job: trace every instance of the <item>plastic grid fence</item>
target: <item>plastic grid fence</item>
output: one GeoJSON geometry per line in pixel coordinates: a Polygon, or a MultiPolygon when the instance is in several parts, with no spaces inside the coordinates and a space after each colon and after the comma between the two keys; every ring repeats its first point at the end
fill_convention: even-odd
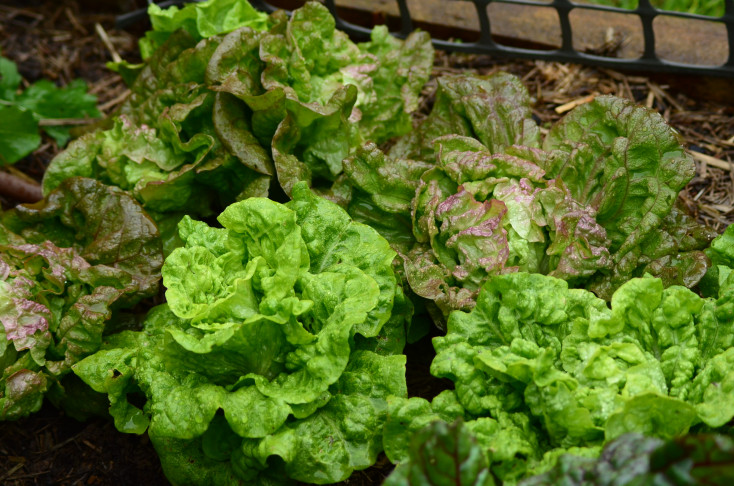
{"type": "MultiPolygon", "coordinates": [[[[455,2],[472,3],[475,8],[479,29],[479,38],[474,42],[458,43],[440,39],[433,39],[434,46],[447,51],[490,54],[504,57],[534,59],[578,63],[616,69],[712,76],[734,78],[734,0],[722,0],[725,12],[720,18],[672,11],[664,11],[653,7],[649,0],[638,0],[638,7],[634,10],[584,3],[575,3],[570,0],[444,0],[450,3],[455,2]],[[713,21],[725,25],[728,47],[728,58],[723,64],[716,66],[688,64],[661,59],[656,52],[656,36],[653,24],[658,16],[673,17],[703,21],[713,21]],[[584,10],[620,14],[639,19],[642,28],[643,46],[641,57],[635,59],[611,57],[576,50],[573,46],[573,32],[570,14],[575,10],[584,10]],[[561,44],[557,49],[535,49],[509,46],[496,42],[492,36],[492,20],[487,8],[493,2],[555,9],[560,24],[561,44]]],[[[369,35],[370,29],[349,22],[340,17],[335,0],[322,0],[336,19],[338,28],[350,34],[365,37],[369,35]]],[[[405,36],[414,29],[414,21],[411,15],[407,0],[394,0],[400,14],[400,28],[396,35],[405,36]]],[[[117,26],[123,28],[147,17],[146,8],[117,17],[117,26]]],[[[271,12],[278,9],[266,0],[249,0],[252,5],[266,12],[271,12]]],[[[187,3],[200,0],[165,0],[157,3],[162,7],[187,3]]],[[[696,46],[704,50],[708,46],[696,46]]]]}
{"type": "MultiPolygon", "coordinates": [[[[720,18],[679,12],[659,10],[651,5],[650,0],[640,0],[635,10],[584,3],[574,3],[569,0],[553,0],[549,2],[530,0],[452,0],[474,3],[480,31],[478,41],[457,43],[439,39],[432,40],[436,48],[457,52],[482,53],[508,57],[579,63],[617,69],[628,69],[653,72],[660,72],[727,77],[734,77],[734,0],[724,0],[725,13],[720,18]],[[725,26],[728,40],[728,60],[720,66],[707,66],[686,64],[661,59],[656,53],[656,36],[653,26],[654,18],[661,16],[720,22],[725,26]],[[574,9],[608,12],[636,17],[640,20],[644,44],[641,57],[635,59],[617,58],[577,51],[573,46],[573,35],[570,14],[574,9]],[[560,25],[561,45],[558,49],[547,50],[512,47],[495,42],[492,37],[492,20],[487,7],[493,2],[539,7],[552,7],[557,13],[560,25]]],[[[369,34],[369,29],[346,21],[340,17],[334,0],[325,0],[325,4],[337,20],[337,27],[345,32],[363,36],[369,34]]],[[[395,0],[400,11],[400,29],[397,35],[405,36],[415,28],[407,0],[395,0]]],[[[267,12],[277,9],[264,0],[250,0],[253,5],[267,12]]],[[[707,46],[698,46],[703,50],[707,46]]]]}

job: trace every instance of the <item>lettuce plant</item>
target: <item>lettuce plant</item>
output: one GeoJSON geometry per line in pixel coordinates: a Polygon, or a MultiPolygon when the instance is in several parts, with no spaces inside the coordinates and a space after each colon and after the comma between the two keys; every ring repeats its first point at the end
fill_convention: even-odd
{"type": "Polygon", "coordinates": [[[143,332],[124,332],[108,338],[101,351],[74,366],[75,373],[96,390],[110,395],[110,411],[120,431],[138,433],[148,430],[169,479],[175,484],[237,484],[241,481],[282,481],[286,476],[301,481],[324,483],[344,480],[354,470],[371,466],[381,450],[381,429],[387,410],[386,396],[405,396],[404,326],[411,312],[391,268],[395,253],[375,230],[352,221],[341,208],[313,194],[304,182],[294,185],[293,200],[285,206],[267,199],[252,198],[229,206],[218,218],[224,228],[213,228],[187,217],[178,225],[185,245],[167,257],[162,271],[168,304],[151,310],[143,332]],[[133,395],[142,395],[143,407],[138,407],[133,395]]]}
{"type": "MultiPolygon", "coordinates": [[[[703,298],[683,286],[665,287],[658,277],[633,278],[623,285],[612,295],[611,308],[586,289],[569,289],[568,282],[548,276],[520,272],[496,276],[484,284],[472,312],[455,311],[449,317],[447,335],[433,339],[437,354],[431,366],[432,375],[454,381],[455,389],[441,393],[431,403],[419,398],[392,400],[385,430],[385,449],[391,461],[406,461],[409,443],[405,430],[415,431],[436,420],[451,421],[461,417],[489,455],[494,476],[511,484],[534,472],[551,466],[562,452],[596,456],[601,445],[631,431],[668,440],[692,431],[724,428],[734,417],[731,362],[734,352],[732,305],[734,297],[734,275],[730,267],[717,266],[718,291],[715,297],[703,298]]],[[[713,246],[720,247],[728,235],[719,237],[713,246]]]]}
{"type": "Polygon", "coordinates": [[[52,391],[56,400],[62,400],[64,393],[62,378],[70,372],[73,364],[96,351],[100,346],[109,320],[121,309],[130,308],[141,299],[157,294],[162,260],[161,244],[157,228],[135,200],[123,192],[89,179],[73,178],[67,180],[44,200],[33,205],[22,205],[3,214],[0,220],[0,373],[0,420],[18,418],[39,410],[45,392],[52,391]]]}
{"type": "Polygon", "coordinates": [[[622,99],[604,95],[578,108],[554,126],[543,143],[531,115],[529,95],[516,78],[503,73],[485,78],[462,76],[440,78],[435,104],[429,117],[413,132],[397,140],[387,154],[368,143],[344,161],[345,172],[353,188],[348,210],[358,220],[376,226],[401,254],[412,291],[435,302],[445,316],[453,309],[471,310],[479,290],[488,278],[517,270],[561,277],[573,286],[587,288],[606,300],[627,279],[649,273],[662,279],[665,285],[695,286],[707,272],[709,262],[703,251],[714,234],[696,223],[675,205],[678,192],[693,175],[693,162],[680,145],[679,138],[658,114],[622,99]]]}
{"type": "MultiPolygon", "coordinates": [[[[295,183],[303,179],[327,191],[342,172],[341,160],[366,139],[380,143],[412,129],[410,113],[416,110],[419,93],[431,70],[433,51],[427,34],[416,32],[403,41],[392,38],[384,28],[375,29],[370,42],[356,44],[335,28],[335,20],[321,4],[309,3],[288,17],[281,11],[266,19],[242,0],[210,2],[155,13],[153,39],[161,39],[162,44],[152,52],[130,87],[132,93],[108,128],[81,137],[53,160],[45,175],[43,187],[47,193],[73,174],[93,177],[131,192],[164,228],[173,228],[182,215],[211,216],[232,202],[253,196],[266,197],[275,178],[288,194],[295,183]]],[[[166,230],[167,253],[179,242],[166,230]]]]}

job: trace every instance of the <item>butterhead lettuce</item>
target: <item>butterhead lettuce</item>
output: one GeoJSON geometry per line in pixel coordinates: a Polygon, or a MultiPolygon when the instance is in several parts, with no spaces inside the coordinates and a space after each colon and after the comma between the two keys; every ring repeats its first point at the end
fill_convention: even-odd
{"type": "Polygon", "coordinates": [[[734,417],[732,397],[734,339],[731,303],[734,280],[728,267],[719,266],[719,296],[705,299],[683,286],[664,287],[662,280],[648,276],[629,280],[612,295],[611,307],[585,289],[570,289],[566,281],[548,276],[520,272],[497,276],[485,283],[471,312],[454,311],[449,317],[447,334],[433,339],[437,354],[431,366],[432,375],[454,381],[455,389],[441,393],[430,403],[418,398],[392,400],[384,437],[387,456],[396,463],[407,460],[409,447],[406,431],[416,431],[429,423],[463,418],[484,449],[489,450],[490,468],[495,477],[510,485],[533,472],[541,472],[554,464],[562,452],[595,457],[602,445],[631,432],[670,441],[691,431],[712,431],[726,426],[734,417]]]}
{"type": "Polygon", "coordinates": [[[107,338],[102,350],[77,365],[74,371],[95,390],[109,395],[111,413],[119,430],[138,434],[147,430],[161,457],[167,476],[176,484],[236,484],[240,481],[281,482],[286,476],[301,481],[325,483],[343,480],[354,470],[371,466],[382,448],[381,431],[387,409],[386,396],[405,396],[404,327],[410,313],[391,267],[395,253],[375,230],[352,221],[343,209],[314,195],[303,181],[293,187],[294,200],[285,206],[264,198],[251,198],[228,207],[218,218],[223,228],[214,228],[186,217],[178,226],[184,245],[168,256],[162,269],[168,303],[150,311],[143,332],[124,332],[107,338]],[[145,405],[139,409],[133,395],[142,395],[145,405]],[[184,468],[178,467],[189,458],[192,462],[184,468]]]}

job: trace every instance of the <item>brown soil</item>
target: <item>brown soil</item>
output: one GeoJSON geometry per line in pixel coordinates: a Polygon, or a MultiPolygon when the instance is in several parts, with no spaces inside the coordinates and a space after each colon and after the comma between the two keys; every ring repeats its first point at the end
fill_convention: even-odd
{"type": "MultiPolygon", "coordinates": [[[[631,76],[608,70],[537,61],[508,62],[483,56],[438,54],[434,73],[469,71],[485,73],[503,70],[520,76],[536,99],[535,115],[544,128],[559,118],[572,107],[598,94],[613,94],[629,98],[659,111],[680,133],[696,158],[697,174],[682,194],[684,201],[699,220],[721,232],[734,218],[734,107],[692,98],[668,88],[667,83],[641,76],[631,76]]],[[[146,5],[145,0],[118,0],[114,1],[66,0],[60,2],[18,1],[0,4],[0,52],[17,63],[26,84],[45,78],[64,84],[75,78],[85,79],[99,99],[100,110],[108,115],[125,97],[126,88],[119,77],[105,68],[104,63],[112,59],[113,51],[129,61],[136,58],[136,39],[147,27],[141,23],[133,31],[114,30],[114,16],[146,5]],[[101,40],[106,35],[112,47],[101,40]]],[[[84,484],[155,485],[167,484],[154,451],[147,438],[118,433],[109,421],[98,419],[81,424],[47,405],[38,414],[16,422],[0,423],[0,485],[84,484]]],[[[428,340],[409,347],[408,354],[410,369],[408,382],[411,395],[431,396],[444,385],[429,377],[428,372],[432,351],[428,340]]],[[[60,149],[46,137],[40,148],[15,166],[1,170],[36,186],[51,159],[60,149]]],[[[392,468],[382,455],[378,466],[351,476],[349,485],[379,484],[392,468]]],[[[20,201],[0,183],[0,201],[4,207],[12,207],[20,201]]],[[[436,83],[430,83],[425,90],[425,108],[429,106],[436,83]]]]}

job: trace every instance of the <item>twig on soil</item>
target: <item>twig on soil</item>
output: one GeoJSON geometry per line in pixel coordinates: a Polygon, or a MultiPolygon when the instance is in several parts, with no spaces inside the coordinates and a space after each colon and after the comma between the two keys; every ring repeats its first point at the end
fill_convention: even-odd
{"type": "Polygon", "coordinates": [[[89,33],[88,32],[75,16],[70,8],[66,6],[65,11],[66,17],[67,17],[76,30],[85,35],[89,33]]]}
{"type": "Polygon", "coordinates": [[[0,477],[0,480],[3,480],[8,479],[17,471],[25,466],[25,462],[20,462],[14,466],[9,470],[4,475],[0,477]]]}
{"type": "Polygon", "coordinates": [[[579,98],[564,104],[556,107],[554,111],[559,114],[562,114],[578,106],[592,101],[598,95],[592,94],[581,98],[579,98]]]}
{"type": "Polygon", "coordinates": [[[123,60],[115,48],[110,39],[108,35],[104,29],[99,23],[95,23],[95,29],[97,33],[100,37],[103,42],[110,53],[112,59],[115,63],[119,63],[123,61],[123,60]]]}
{"type": "Polygon", "coordinates": [[[88,92],[91,94],[95,94],[99,93],[113,85],[120,83],[121,79],[119,75],[115,74],[108,77],[90,85],[88,92]]]}
{"type": "Polygon", "coordinates": [[[110,109],[123,102],[131,93],[129,89],[126,89],[125,91],[113,99],[108,101],[103,104],[98,106],[98,109],[102,112],[106,112],[110,109]]]}
{"type": "Polygon", "coordinates": [[[681,112],[686,112],[686,110],[673,98],[664,90],[656,84],[652,82],[648,82],[647,85],[650,90],[654,91],[657,96],[661,99],[663,99],[666,101],[678,111],[681,112]]]}
{"type": "Polygon", "coordinates": [[[28,17],[33,18],[39,21],[43,19],[43,15],[28,9],[22,9],[6,6],[0,5],[0,10],[4,11],[9,12],[7,19],[9,20],[14,17],[18,15],[23,15],[28,17]]]}
{"type": "Polygon", "coordinates": [[[694,159],[711,166],[724,170],[729,171],[734,170],[734,163],[725,161],[711,156],[692,151],[687,151],[694,159]]]}
{"type": "Polygon", "coordinates": [[[67,118],[65,119],[43,119],[39,120],[39,126],[72,126],[92,124],[93,123],[98,122],[101,118],[67,118]]]}
{"type": "Polygon", "coordinates": [[[23,479],[27,479],[45,475],[49,474],[52,470],[45,470],[41,471],[25,474],[12,477],[8,476],[6,479],[15,481],[23,479]]]}

